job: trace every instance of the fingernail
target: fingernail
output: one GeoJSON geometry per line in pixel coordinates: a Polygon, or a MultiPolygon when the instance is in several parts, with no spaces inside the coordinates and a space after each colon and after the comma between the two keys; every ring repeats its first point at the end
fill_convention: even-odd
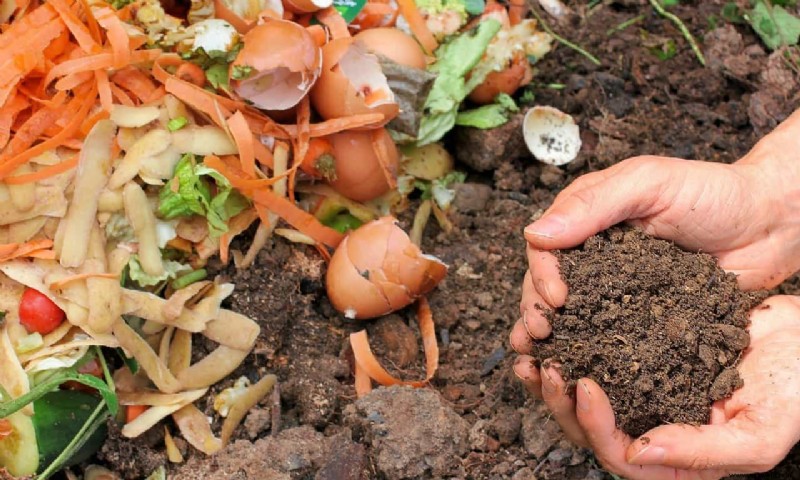
{"type": "Polygon", "coordinates": [[[519,357],[514,361],[514,365],[512,366],[512,370],[515,376],[522,381],[524,381],[528,380],[527,378],[519,374],[517,370],[518,366],[522,364],[524,360],[524,358],[523,357],[519,357]]]}
{"type": "Polygon", "coordinates": [[[536,280],[537,290],[542,296],[549,305],[553,305],[555,303],[550,292],[549,288],[549,284],[542,279],[536,280]]]}
{"type": "Polygon", "coordinates": [[[590,408],[590,395],[588,387],[583,380],[578,382],[578,383],[583,390],[584,395],[576,395],[577,399],[576,400],[577,406],[581,411],[588,412],[590,408]]]}
{"type": "Polygon", "coordinates": [[[547,368],[542,368],[542,374],[547,381],[542,382],[542,388],[547,394],[551,395],[555,393],[557,389],[556,385],[549,373],[547,368]]]}
{"type": "Polygon", "coordinates": [[[550,239],[555,237],[564,232],[566,225],[565,221],[559,217],[550,215],[552,216],[546,216],[538,220],[524,229],[526,234],[550,239]]]}
{"type": "Polygon", "coordinates": [[[666,456],[666,451],[664,448],[656,446],[646,446],[627,461],[629,464],[644,465],[650,465],[663,464],[666,456]]]}
{"type": "Polygon", "coordinates": [[[513,331],[509,333],[509,344],[514,351],[515,353],[519,354],[521,353],[514,344],[512,340],[513,332],[513,331]]]}

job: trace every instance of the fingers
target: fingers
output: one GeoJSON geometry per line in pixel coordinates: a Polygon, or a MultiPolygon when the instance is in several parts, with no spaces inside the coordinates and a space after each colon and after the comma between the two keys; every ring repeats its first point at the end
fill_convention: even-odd
{"type": "Polygon", "coordinates": [[[565,191],[543,216],[525,229],[525,237],[534,247],[545,250],[570,248],[578,245],[594,234],[626,219],[648,215],[660,201],[660,191],[659,186],[667,182],[671,168],[664,159],[655,157],[638,157],[621,163],[613,170],[586,180],[577,179],[578,185],[565,191]]]}
{"type": "Polygon", "coordinates": [[[533,358],[526,355],[520,355],[515,361],[513,368],[514,373],[520,380],[527,391],[537,399],[542,399],[541,384],[541,376],[533,358]]]}
{"type": "Polygon", "coordinates": [[[696,470],[723,469],[735,473],[751,473],[764,471],[774,466],[782,459],[786,452],[775,452],[768,448],[764,448],[765,438],[759,435],[746,415],[740,415],[723,424],[695,426],[677,424],[660,426],[648,432],[630,445],[626,451],[626,458],[632,465],[663,465],[679,469],[696,470]]]}
{"type": "Polygon", "coordinates": [[[516,353],[524,355],[531,355],[533,348],[533,340],[528,331],[527,327],[526,327],[524,318],[520,318],[513,327],[509,337],[509,342],[512,348],[516,353]]]}
{"type": "Polygon", "coordinates": [[[565,435],[570,441],[580,446],[587,447],[589,444],[577,419],[574,398],[568,395],[566,391],[566,384],[557,370],[557,365],[552,364],[546,367],[544,365],[541,369],[541,389],[543,398],[556,421],[557,421],[565,435]]]}
{"type": "Polygon", "coordinates": [[[557,259],[552,253],[537,249],[528,244],[526,251],[528,259],[532,285],[539,293],[542,297],[551,307],[556,308],[563,306],[566,300],[567,294],[567,286],[561,277],[557,259]]]}
{"type": "Polygon", "coordinates": [[[534,288],[531,279],[532,277],[529,271],[525,276],[523,283],[522,299],[520,305],[521,319],[528,334],[535,339],[543,339],[548,337],[551,332],[551,326],[545,316],[546,312],[552,308],[549,304],[542,296],[538,290],[534,288]]]}
{"type": "Polygon", "coordinates": [[[642,466],[629,464],[626,460],[626,451],[633,441],[630,437],[616,428],[614,414],[608,398],[601,388],[592,380],[586,378],[579,380],[576,390],[576,410],[578,421],[583,429],[596,457],[605,468],[629,480],[715,480],[723,477],[722,472],[715,471],[695,472],[679,471],[674,468],[657,465],[642,466]]]}

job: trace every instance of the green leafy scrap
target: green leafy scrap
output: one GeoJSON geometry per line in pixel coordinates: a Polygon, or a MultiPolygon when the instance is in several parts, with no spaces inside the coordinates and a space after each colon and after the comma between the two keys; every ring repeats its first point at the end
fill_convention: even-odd
{"type": "Polygon", "coordinates": [[[238,41],[229,51],[213,50],[208,52],[201,47],[182,54],[182,58],[199,66],[205,71],[206,78],[210,85],[216,89],[228,92],[230,88],[229,83],[229,74],[230,64],[235,60],[244,44],[238,41]]]}
{"type": "Polygon", "coordinates": [[[800,38],[800,19],[791,14],[776,2],[770,2],[766,0],[756,0],[752,9],[743,16],[769,49],[775,50],[783,46],[797,45],[800,38]]]}
{"type": "Polygon", "coordinates": [[[201,215],[207,219],[210,235],[215,238],[228,231],[227,221],[250,206],[250,202],[233,188],[230,183],[225,177],[215,170],[196,162],[194,155],[188,154],[181,159],[176,167],[174,177],[160,190],[158,211],[161,217],[168,220],[180,217],[195,215],[201,215]]]}
{"type": "Polygon", "coordinates": [[[463,111],[458,114],[456,120],[456,125],[471,127],[482,129],[492,129],[503,125],[509,120],[509,113],[518,112],[519,108],[511,97],[506,94],[500,94],[495,100],[494,104],[485,105],[475,109],[463,111]]]}

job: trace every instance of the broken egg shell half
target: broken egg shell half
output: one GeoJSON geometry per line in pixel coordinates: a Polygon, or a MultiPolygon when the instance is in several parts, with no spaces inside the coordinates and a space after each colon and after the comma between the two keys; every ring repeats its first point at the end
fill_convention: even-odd
{"type": "Polygon", "coordinates": [[[556,166],[567,164],[576,158],[580,150],[582,142],[580,136],[579,128],[572,117],[552,107],[544,106],[536,106],[527,111],[522,124],[524,140],[529,150],[539,161],[556,166]]]}
{"type": "Polygon", "coordinates": [[[280,0],[214,0],[215,17],[227,21],[241,34],[245,34],[255,26],[259,18],[259,14],[266,10],[271,10],[279,16],[283,16],[284,12],[284,6],[280,0]]]}
{"type": "Polygon", "coordinates": [[[425,69],[427,64],[425,55],[421,47],[414,38],[398,29],[389,27],[383,27],[381,28],[373,28],[365,30],[359,33],[354,37],[356,41],[364,45],[368,51],[375,54],[382,55],[398,64],[419,69],[425,69]]]}
{"type": "Polygon", "coordinates": [[[302,14],[313,13],[332,6],[333,4],[333,0],[284,0],[284,5],[287,10],[297,14],[302,14]]]}
{"type": "Polygon", "coordinates": [[[291,21],[268,19],[265,23],[254,27],[244,36],[244,46],[230,67],[231,83],[234,92],[243,99],[264,110],[287,110],[296,105],[311,89],[319,77],[322,65],[322,55],[312,36],[300,25],[291,21]],[[234,73],[248,67],[252,70],[246,78],[235,80],[234,73]]]}
{"type": "MultiPolygon", "coordinates": [[[[372,139],[373,131],[345,131],[340,133],[331,135],[325,138],[330,142],[333,149],[335,173],[335,180],[329,183],[337,192],[350,199],[361,202],[372,200],[387,192],[390,188],[379,159],[372,139]]],[[[378,141],[382,143],[384,151],[388,152],[389,170],[396,177],[399,161],[399,152],[388,131],[382,127],[378,141]]]]}
{"type": "Polygon", "coordinates": [[[371,113],[380,113],[384,115],[384,119],[376,124],[362,129],[367,129],[382,126],[398,115],[399,108],[376,56],[368,52],[365,46],[355,42],[355,38],[340,38],[327,43],[322,49],[323,60],[322,71],[319,79],[311,90],[311,102],[317,112],[325,119],[331,119],[371,113]]]}
{"type": "Polygon", "coordinates": [[[522,86],[530,83],[533,77],[533,72],[527,59],[523,56],[517,56],[511,63],[508,68],[498,72],[491,72],[482,83],[475,88],[469,95],[469,99],[473,102],[480,105],[486,105],[494,102],[495,98],[501,93],[512,95],[522,86]]]}
{"type": "Polygon", "coordinates": [[[431,291],[446,276],[447,266],[436,258],[425,254],[413,243],[392,217],[384,217],[366,224],[351,233],[341,242],[331,259],[326,278],[328,296],[333,306],[349,318],[364,319],[379,317],[408,306],[421,296],[431,291]]]}

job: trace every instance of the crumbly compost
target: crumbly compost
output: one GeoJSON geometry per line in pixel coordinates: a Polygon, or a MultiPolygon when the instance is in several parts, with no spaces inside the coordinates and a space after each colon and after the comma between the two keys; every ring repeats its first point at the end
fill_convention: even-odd
{"type": "Polygon", "coordinates": [[[744,383],[735,368],[741,353],[749,345],[748,312],[765,298],[761,293],[745,293],[738,288],[735,275],[724,272],[711,255],[686,252],[669,242],[652,238],[640,231],[626,227],[614,227],[589,239],[579,248],[557,253],[563,279],[570,288],[565,307],[547,313],[554,332],[548,340],[537,343],[536,358],[556,360],[573,390],[578,378],[589,377],[598,382],[607,393],[615,412],[618,427],[636,437],[661,424],[670,423],[702,424],[707,422],[711,403],[729,396],[744,383]]]}

